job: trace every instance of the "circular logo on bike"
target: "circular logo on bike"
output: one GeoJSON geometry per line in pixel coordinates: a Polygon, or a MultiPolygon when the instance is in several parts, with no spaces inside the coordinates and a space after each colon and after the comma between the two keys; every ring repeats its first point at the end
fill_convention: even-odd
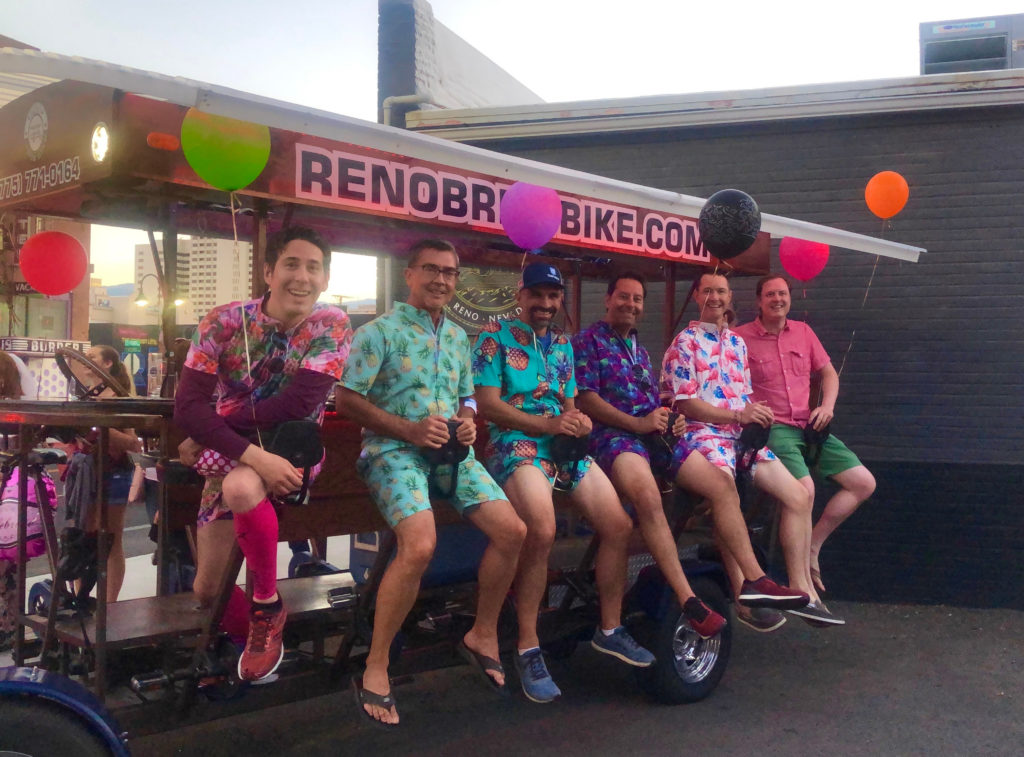
{"type": "Polygon", "coordinates": [[[28,157],[32,160],[38,160],[42,155],[46,142],[48,126],[47,114],[43,105],[37,101],[30,107],[25,121],[24,134],[28,157]]]}

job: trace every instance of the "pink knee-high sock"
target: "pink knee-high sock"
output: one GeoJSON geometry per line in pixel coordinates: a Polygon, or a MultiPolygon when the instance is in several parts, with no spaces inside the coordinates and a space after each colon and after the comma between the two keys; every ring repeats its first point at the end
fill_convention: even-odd
{"type": "Polygon", "coordinates": [[[265,600],[273,598],[276,592],[277,547],[279,530],[277,515],[269,499],[263,499],[256,507],[245,513],[234,513],[234,526],[240,548],[246,559],[253,579],[253,599],[258,600],[265,600]]]}
{"type": "Polygon", "coordinates": [[[221,629],[235,640],[240,639],[244,642],[248,632],[250,603],[244,591],[238,586],[234,586],[221,620],[221,629]]]}

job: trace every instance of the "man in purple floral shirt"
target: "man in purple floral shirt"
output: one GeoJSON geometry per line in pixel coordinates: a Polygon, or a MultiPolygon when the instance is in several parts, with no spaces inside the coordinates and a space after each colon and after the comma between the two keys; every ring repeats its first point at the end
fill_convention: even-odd
{"type": "MultiPolygon", "coordinates": [[[[176,397],[175,423],[190,436],[179,448],[182,461],[196,466],[206,479],[199,516],[197,573],[193,588],[202,604],[212,603],[229,559],[232,541],[237,540],[252,576],[253,600],[248,619],[248,641],[238,663],[239,677],[247,681],[269,677],[283,656],[282,636],[286,615],[276,588],[278,520],[271,498],[299,489],[304,475],[287,460],[264,449],[261,434],[288,420],[322,420],[326,399],[344,370],[352,335],[347,315],[337,307],[316,303],[328,284],[331,250],[325,240],[312,229],[293,227],[274,236],[268,243],[264,276],[269,291],[263,298],[214,308],[199,325],[188,353],[176,397]]],[[[230,598],[221,626],[232,635],[245,628],[248,602],[238,590],[230,598]]]]}
{"type": "MultiPolygon", "coordinates": [[[[779,586],[762,574],[752,551],[735,488],[723,477],[715,475],[712,465],[700,454],[692,454],[681,438],[672,445],[665,441],[670,411],[660,406],[657,383],[648,352],[639,342],[636,326],[643,313],[646,285],[639,274],[625,272],[610,281],[605,301],[606,317],[572,338],[580,408],[594,419],[590,451],[611,480],[623,500],[633,502],[646,545],[675,593],[688,623],[703,637],[713,636],[726,621],[696,598],[683,572],[655,478],[655,472],[688,487],[711,502],[718,534],[741,559],[745,579],[737,598],[747,606],[800,607],[809,601],[805,594],[779,586]]],[[[685,420],[676,421],[681,430],[685,420]]]]}

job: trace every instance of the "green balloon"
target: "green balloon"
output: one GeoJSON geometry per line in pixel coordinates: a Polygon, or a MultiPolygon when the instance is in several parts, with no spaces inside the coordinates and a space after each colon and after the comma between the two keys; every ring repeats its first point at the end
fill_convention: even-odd
{"type": "Polygon", "coordinates": [[[268,162],[270,153],[270,132],[268,127],[208,113],[190,107],[183,120],[181,130],[181,145],[187,161],[198,176],[214,187],[227,191],[235,191],[248,185],[258,177],[268,162]]]}

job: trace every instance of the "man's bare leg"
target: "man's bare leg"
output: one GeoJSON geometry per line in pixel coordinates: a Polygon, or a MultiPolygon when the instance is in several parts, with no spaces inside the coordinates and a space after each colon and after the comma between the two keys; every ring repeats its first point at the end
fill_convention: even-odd
{"type": "MultiPolygon", "coordinates": [[[[520,551],[527,532],[526,526],[506,500],[485,502],[468,514],[469,520],[489,537],[490,542],[482,558],[478,573],[478,598],[476,618],[473,626],[462,640],[470,650],[496,660],[499,658],[497,627],[500,610],[514,578],[520,551]]],[[[505,677],[496,671],[487,671],[498,686],[504,686],[505,677]]]]}
{"type": "MultiPolygon", "coordinates": [[[[875,490],[876,484],[874,477],[865,466],[859,465],[841,472],[832,477],[840,489],[828,502],[812,531],[810,554],[810,564],[813,579],[815,573],[820,577],[820,568],[818,556],[825,541],[875,490]]],[[[811,476],[798,479],[810,492],[813,504],[814,492],[814,484],[811,476]]],[[[819,578],[815,583],[819,590],[824,591],[825,587],[819,578]]]]}
{"type": "Polygon", "coordinates": [[[753,551],[741,509],[735,482],[730,472],[711,463],[698,451],[688,455],[680,468],[676,478],[678,485],[707,499],[711,505],[716,539],[719,543],[737,596],[744,578],[754,582],[764,574],[753,551]],[[729,559],[738,571],[730,571],[729,559]],[[737,576],[740,582],[735,582],[737,576]]]}
{"type": "Polygon", "coordinates": [[[595,559],[595,576],[599,595],[602,630],[611,630],[621,625],[621,611],[626,578],[628,556],[626,552],[633,523],[623,509],[614,488],[602,470],[593,464],[583,479],[572,492],[571,502],[592,525],[599,537],[598,550],[595,559]]]}
{"type": "MultiPolygon", "coordinates": [[[[387,568],[380,584],[375,602],[374,625],[371,644],[362,681],[364,689],[382,695],[390,694],[388,671],[391,643],[415,602],[422,577],[428,566],[436,545],[435,523],[432,510],[423,510],[403,519],[393,528],[397,541],[397,549],[394,559],[387,568]]],[[[395,709],[366,704],[364,708],[373,718],[385,723],[399,723],[399,716],[395,709]]]]}
{"type": "Polygon", "coordinates": [[[779,460],[758,462],[755,470],[754,482],[757,487],[777,499],[781,504],[779,538],[783,549],[790,586],[808,594],[812,602],[820,601],[810,577],[811,512],[812,502],[807,490],[792,476],[779,460]]]}
{"type": "Polygon", "coordinates": [[[645,543],[659,568],[678,599],[681,607],[694,594],[682,569],[678,554],[678,550],[664,511],[661,493],[651,472],[649,463],[641,456],[631,452],[625,452],[616,457],[611,470],[611,479],[622,500],[632,502],[636,510],[640,528],[645,543]]]}
{"type": "Polygon", "coordinates": [[[519,466],[506,481],[503,488],[520,519],[525,523],[527,531],[521,548],[515,581],[518,628],[518,648],[524,650],[539,646],[537,631],[537,618],[547,582],[548,560],[555,533],[555,521],[551,485],[543,472],[531,464],[519,466]]]}

